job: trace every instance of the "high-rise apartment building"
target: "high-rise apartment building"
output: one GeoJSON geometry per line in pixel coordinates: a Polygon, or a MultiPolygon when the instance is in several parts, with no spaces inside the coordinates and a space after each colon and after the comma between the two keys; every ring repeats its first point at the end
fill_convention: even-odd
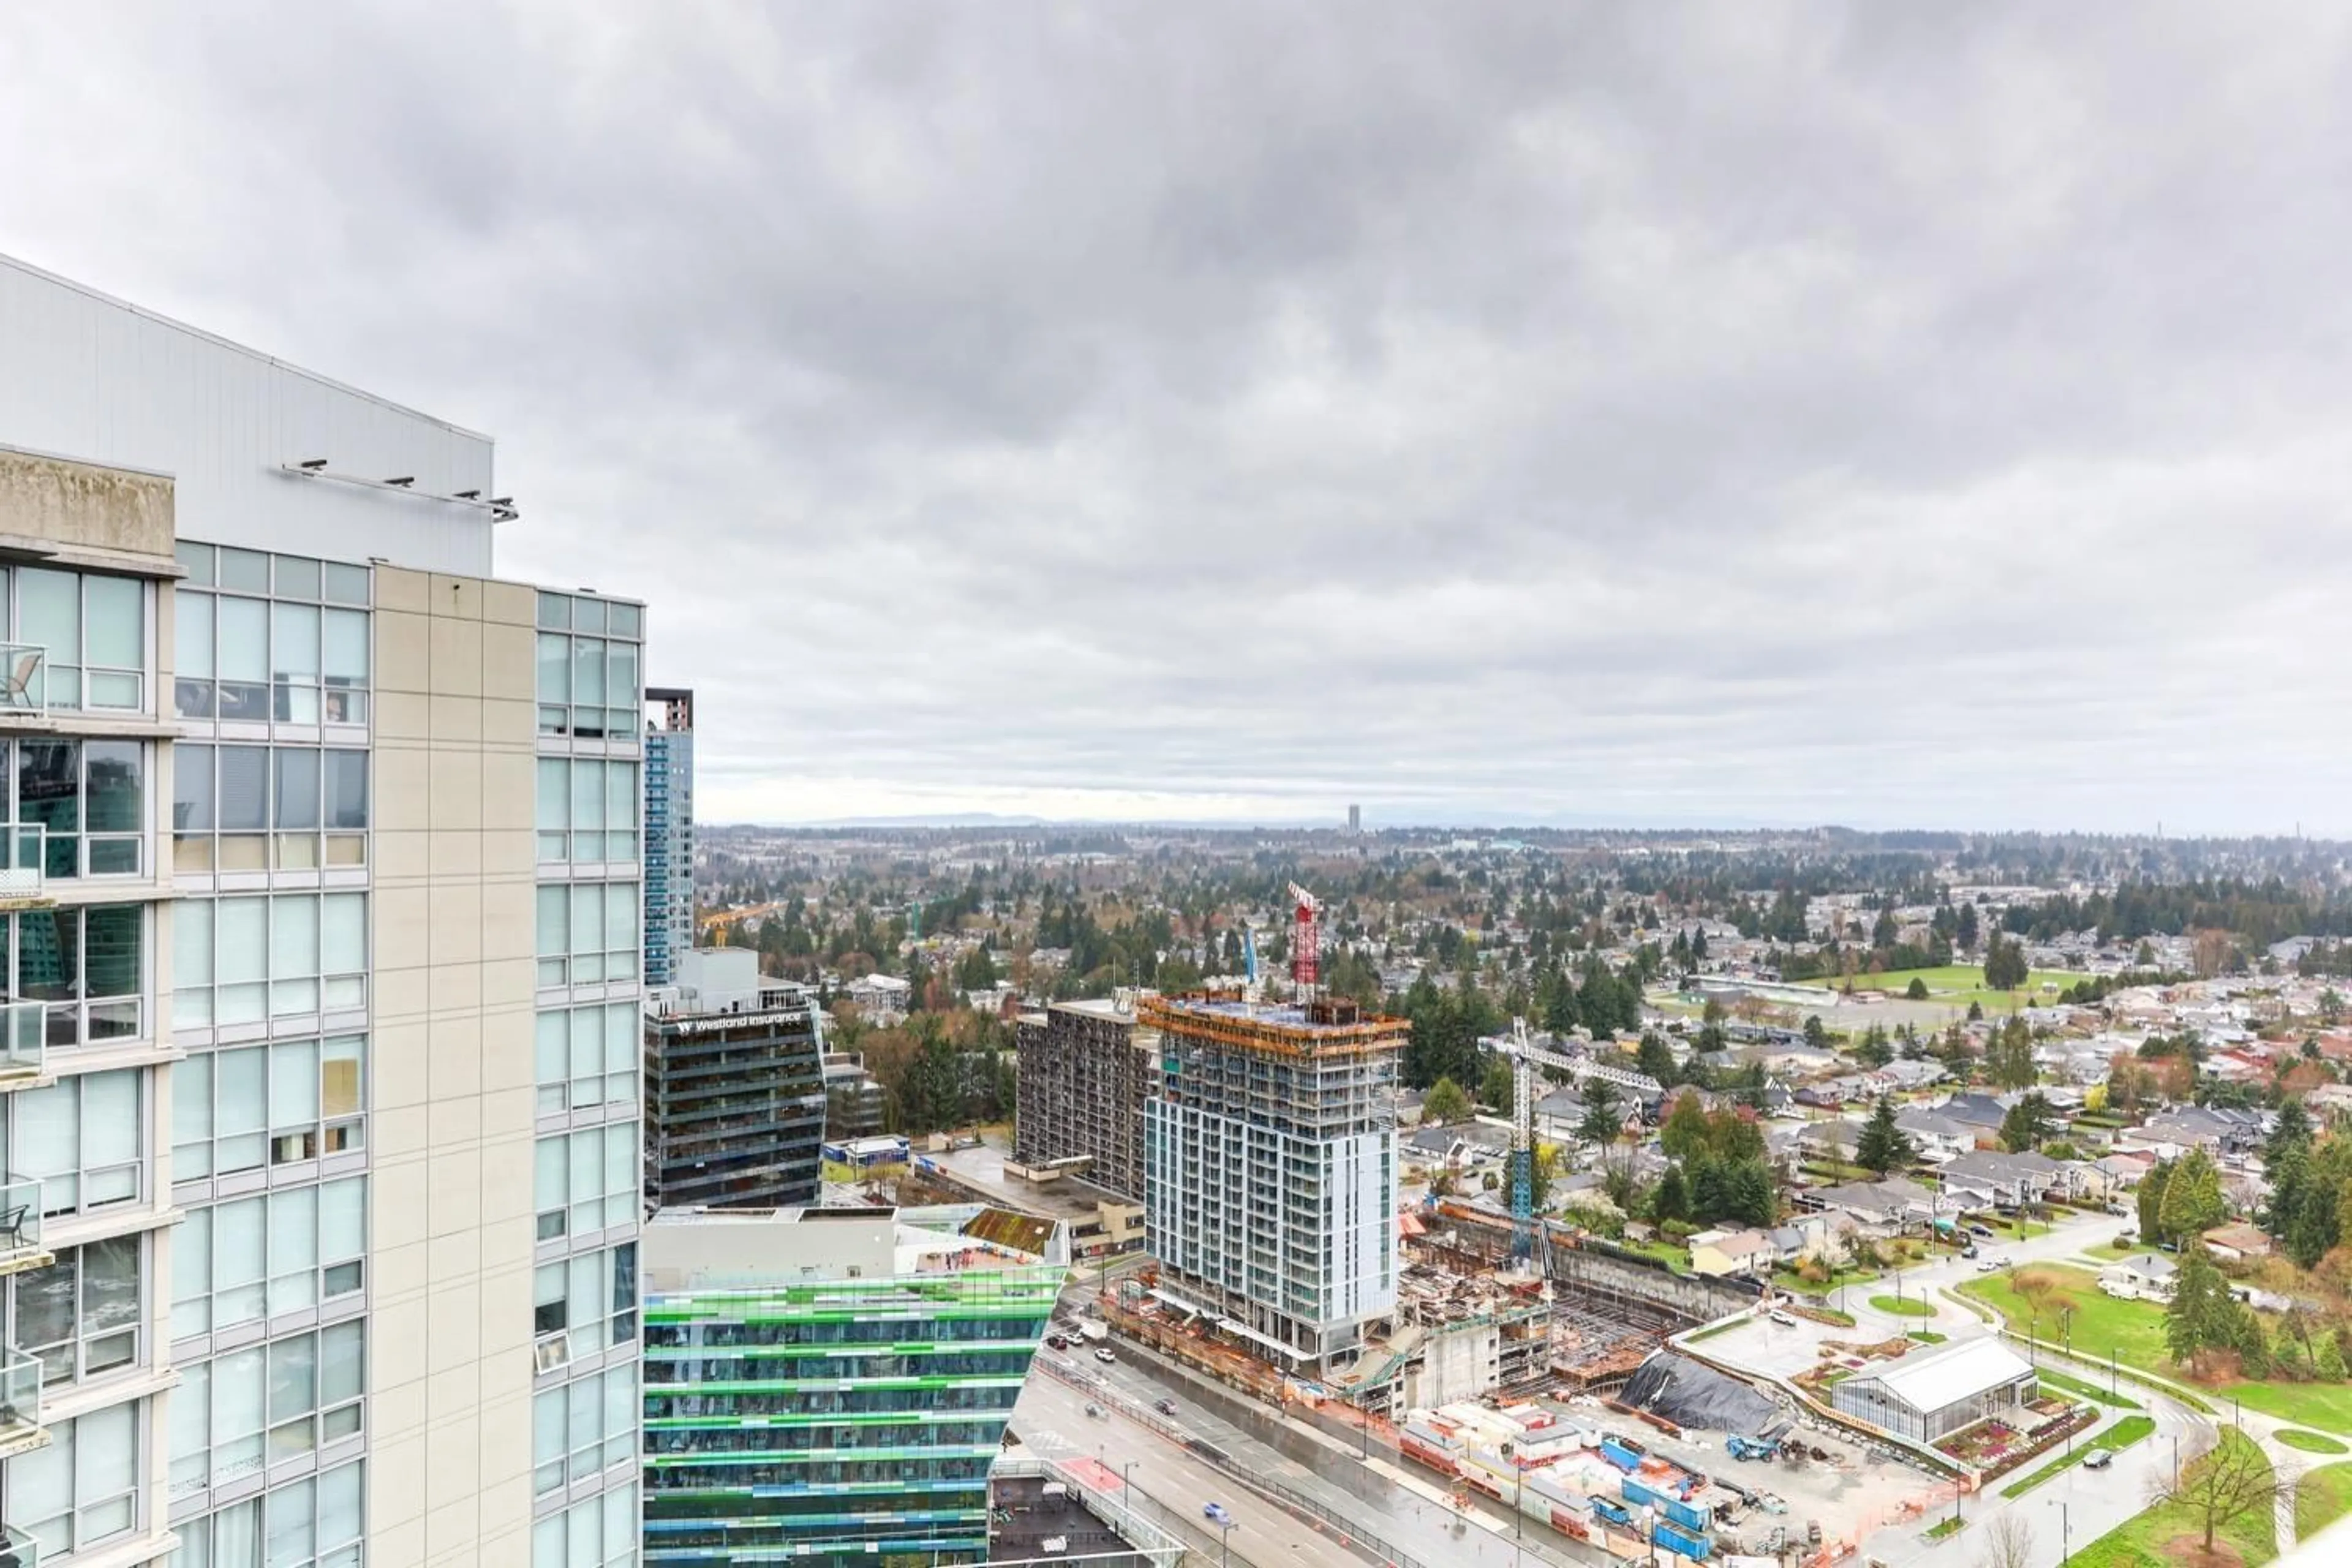
{"type": "Polygon", "coordinates": [[[988,1555],[988,1476],[1067,1268],[1066,1240],[1052,1223],[995,1208],[664,1211],[646,1226],[646,1563],[655,1565],[877,1558],[943,1563],[978,1562],[988,1555]]]}
{"type": "Polygon", "coordinates": [[[1022,1015],[1015,1022],[1016,1077],[1015,1160],[1033,1170],[1082,1160],[1084,1164],[1066,1166],[1092,1185],[1139,1201],[1144,1193],[1143,1103],[1157,1081],[1159,1037],[1151,1028],[1138,1029],[1131,994],[1114,997],[1053,1004],[1043,1013],[1022,1015]]]}
{"type": "Polygon", "coordinates": [[[694,947],[696,909],[694,885],[694,743],[693,693],[689,689],[656,688],[646,691],[646,703],[659,708],[658,718],[647,726],[645,742],[645,818],[646,976],[648,985],[668,985],[676,978],[677,959],[694,947]]]}
{"type": "Polygon", "coordinates": [[[820,1008],[814,990],[759,974],[757,953],[748,948],[688,949],[679,955],[677,984],[654,991],[645,1021],[646,1193],[650,1207],[778,1208],[817,1204],[821,1197],[820,1156],[827,1113],[820,1008]]]}
{"type": "Polygon", "coordinates": [[[1390,1315],[1397,1300],[1395,1198],[1397,1183],[1393,1089],[1409,1026],[1403,1019],[1365,1015],[1343,999],[1275,1006],[1236,996],[1145,996],[1137,1001],[1138,1024],[1159,1033],[1159,1086],[1146,1104],[1146,1230],[1165,1293],[1239,1330],[1249,1347],[1296,1370],[1327,1370],[1353,1359],[1366,1323],[1390,1315]]]}
{"type": "Polygon", "coordinates": [[[405,1568],[412,1564],[614,1564],[635,1561],[636,1494],[641,606],[492,580],[493,531],[517,514],[494,490],[490,440],[0,258],[0,1514],[21,1557],[100,1568],[405,1568]]]}

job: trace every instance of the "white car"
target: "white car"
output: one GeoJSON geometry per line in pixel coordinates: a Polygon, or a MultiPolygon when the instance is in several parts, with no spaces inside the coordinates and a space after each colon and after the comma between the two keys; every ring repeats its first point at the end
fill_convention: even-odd
{"type": "Polygon", "coordinates": [[[1982,1258],[1978,1261],[1976,1268],[1978,1272],[1990,1272],[1997,1271],[2002,1266],[1999,1260],[1991,1258],[1982,1258]]]}
{"type": "Polygon", "coordinates": [[[1780,1326],[1790,1327],[1798,1327],[1798,1320],[1790,1312],[1777,1309],[1772,1309],[1768,1315],[1770,1321],[1780,1326]]]}

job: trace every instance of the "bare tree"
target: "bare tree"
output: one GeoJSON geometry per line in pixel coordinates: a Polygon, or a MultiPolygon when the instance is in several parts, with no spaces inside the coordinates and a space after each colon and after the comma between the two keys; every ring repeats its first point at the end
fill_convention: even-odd
{"type": "Polygon", "coordinates": [[[2034,1544],[2033,1533],[2030,1524],[2014,1511],[2000,1513],[1983,1527],[1984,1553],[1980,1568],[2031,1568],[2034,1544]]]}
{"type": "Polygon", "coordinates": [[[2284,1499],[2293,1499],[2297,1476],[2293,1470],[2276,1468],[2252,1441],[2236,1433],[2225,1434],[2220,1444],[2181,1468],[2178,1477],[2162,1469],[2149,1479],[2147,1494],[2151,1506],[2173,1505],[2191,1514],[2201,1524],[2203,1551],[2211,1552],[2217,1531],[2258,1511],[2268,1513],[2284,1499]]]}

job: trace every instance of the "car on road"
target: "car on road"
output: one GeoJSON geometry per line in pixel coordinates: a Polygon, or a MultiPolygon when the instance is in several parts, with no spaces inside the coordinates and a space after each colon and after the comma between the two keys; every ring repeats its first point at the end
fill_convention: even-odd
{"type": "Polygon", "coordinates": [[[1793,1314],[1780,1309],[1773,1309],[1768,1314],[1769,1321],[1778,1325],[1792,1328],[1798,1326],[1798,1321],[1793,1314]]]}
{"type": "Polygon", "coordinates": [[[1990,1227],[1981,1224],[1972,1223],[1966,1227],[1969,1233],[1977,1237],[1989,1239],[1994,1237],[1996,1233],[1990,1227]]]}
{"type": "Polygon", "coordinates": [[[1997,1259],[1990,1258],[1980,1258],[1976,1265],[1977,1272],[1987,1273],[1997,1271],[2001,1266],[1997,1259]]]}
{"type": "Polygon", "coordinates": [[[1051,1348],[1060,1352],[1068,1349],[1071,1342],[1066,1335],[1057,1334],[1048,1335],[1045,1342],[1051,1348]]]}
{"type": "Polygon", "coordinates": [[[2109,1468],[2113,1464],[2114,1455],[2112,1450],[2102,1448],[2093,1450],[2083,1462],[2086,1469],[2100,1470],[2109,1468]]]}
{"type": "Polygon", "coordinates": [[[2013,1267],[2013,1258],[2008,1255],[2004,1254],[1995,1258],[1992,1261],[1996,1269],[2004,1269],[2013,1267]]]}
{"type": "Polygon", "coordinates": [[[1094,1352],[1094,1357],[1097,1362],[1107,1364],[1114,1363],[1116,1360],[1114,1352],[1107,1348],[1097,1348],[1094,1352]]]}
{"type": "Polygon", "coordinates": [[[1212,1501],[1205,1504],[1202,1510],[1204,1519],[1213,1524],[1222,1527],[1232,1523],[1232,1517],[1227,1510],[1220,1503],[1212,1501]]]}
{"type": "Polygon", "coordinates": [[[1971,1242],[1961,1248],[1959,1256],[1964,1258],[1974,1259],[1979,1256],[1979,1248],[1971,1242]]]}
{"type": "Polygon", "coordinates": [[[1178,1412],[1175,1403],[1172,1399],[1164,1397],[1155,1402],[1154,1409],[1161,1415],[1172,1416],[1178,1412]]]}

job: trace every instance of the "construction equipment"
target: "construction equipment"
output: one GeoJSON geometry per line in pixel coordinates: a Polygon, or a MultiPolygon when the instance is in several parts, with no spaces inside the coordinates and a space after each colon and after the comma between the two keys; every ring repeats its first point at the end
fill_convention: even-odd
{"type": "Polygon", "coordinates": [[[1313,1000],[1318,972],[1318,918],[1322,909],[1321,900],[1297,882],[1289,884],[1289,892],[1294,904],[1294,932],[1292,969],[1297,1001],[1302,1005],[1313,1000]]]}
{"type": "Polygon", "coordinates": [[[1738,1433],[1731,1433],[1726,1436],[1726,1449],[1732,1458],[1742,1460],[1770,1460],[1778,1451],[1779,1444],[1772,1440],[1750,1437],[1738,1433]]]}

